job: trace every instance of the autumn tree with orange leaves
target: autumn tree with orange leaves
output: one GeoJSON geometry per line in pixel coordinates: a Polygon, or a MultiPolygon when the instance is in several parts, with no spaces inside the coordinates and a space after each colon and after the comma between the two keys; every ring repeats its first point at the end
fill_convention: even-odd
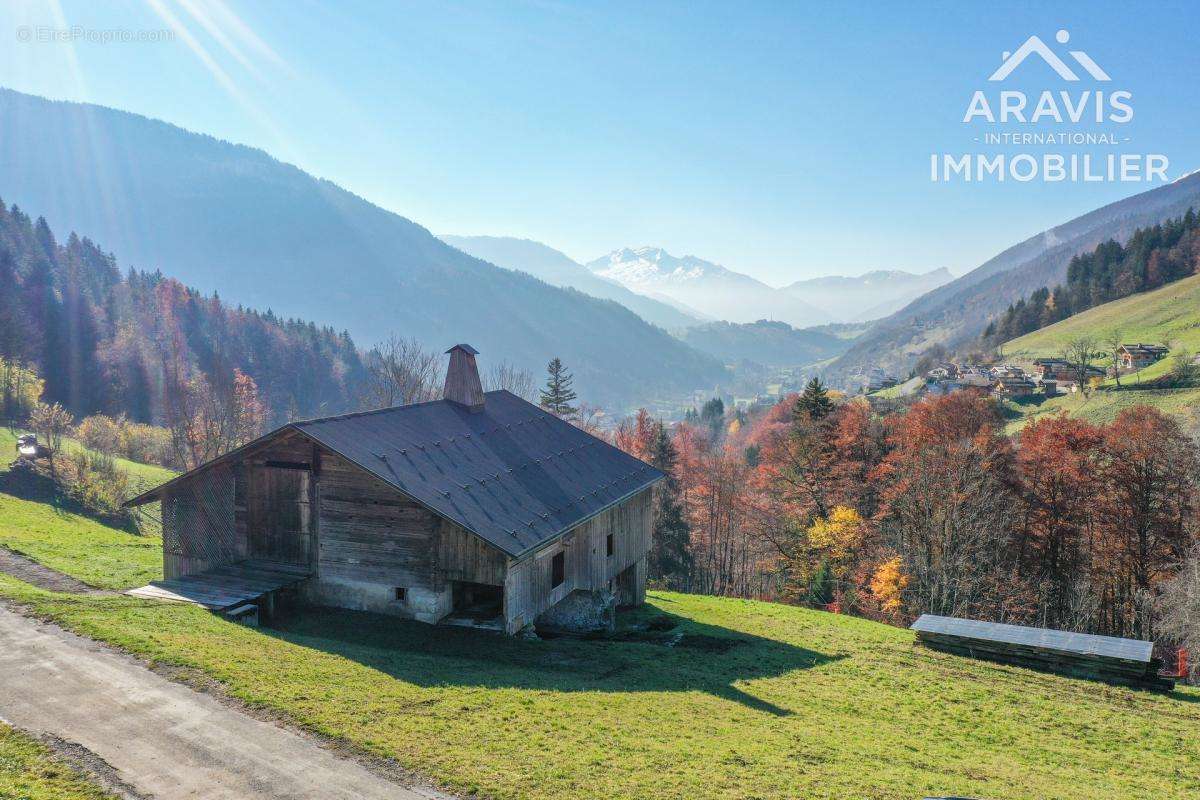
{"type": "MultiPolygon", "coordinates": [[[[682,423],[656,430],[671,444],[673,487],[686,524],[687,577],[673,584],[688,591],[787,600],[901,623],[926,612],[1127,636],[1152,636],[1163,610],[1155,604],[1198,543],[1195,517],[1199,466],[1196,446],[1173,419],[1146,406],[1128,409],[1106,426],[1059,416],[1033,421],[1018,437],[1006,437],[996,401],[970,391],[923,399],[898,412],[880,415],[862,400],[840,401],[813,414],[793,396],[777,404],[697,425],[682,423]]],[[[622,447],[643,458],[656,426],[644,412],[622,424],[613,437],[622,447]]]]}

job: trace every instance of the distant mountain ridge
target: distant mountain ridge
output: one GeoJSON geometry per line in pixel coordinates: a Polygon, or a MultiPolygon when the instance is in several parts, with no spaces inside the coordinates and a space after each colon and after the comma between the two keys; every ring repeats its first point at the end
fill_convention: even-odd
{"type": "Polygon", "coordinates": [[[1135,230],[1185,213],[1192,206],[1200,210],[1200,173],[1191,173],[1175,181],[1107,205],[1045,231],[1008,248],[970,272],[919,297],[887,318],[880,320],[829,368],[828,375],[843,379],[870,367],[880,367],[896,372],[905,372],[928,348],[938,345],[952,349],[980,336],[989,321],[1024,296],[1041,287],[1063,282],[1071,258],[1110,239],[1124,242],[1135,230]]]}
{"type": "Polygon", "coordinates": [[[682,334],[683,340],[693,347],[721,358],[728,364],[746,360],[767,367],[803,367],[828,359],[846,351],[852,341],[818,329],[796,329],[781,321],[760,320],[753,323],[714,322],[689,328],[682,334]]]}
{"type": "Polygon", "coordinates": [[[923,294],[954,279],[948,269],[943,267],[920,274],[899,270],[876,270],[857,276],[828,276],[796,281],[782,289],[824,310],[839,320],[847,322],[863,322],[888,316],[923,294]]]}
{"type": "Polygon", "coordinates": [[[564,253],[540,242],[512,237],[440,235],[441,240],[470,255],[506,269],[525,272],[555,286],[572,288],[594,297],[616,301],[652,324],[672,330],[700,323],[701,319],[664,302],[633,292],[616,282],[596,275],[564,253]]]}
{"type": "Polygon", "coordinates": [[[635,292],[649,296],[665,296],[707,315],[732,322],[750,323],[765,318],[780,320],[801,328],[834,321],[829,314],[800,298],[772,287],[749,276],[694,256],[676,257],[658,247],[619,248],[585,265],[594,273],[617,282],[635,292]]]}
{"type": "Polygon", "coordinates": [[[218,291],[224,300],[347,329],[361,345],[369,346],[393,333],[415,337],[431,349],[465,341],[481,349],[484,364],[507,360],[540,376],[550,358],[559,355],[574,373],[581,400],[619,408],[721,382],[726,372],[717,359],[698,352],[614,302],[600,300],[483,262],[438,240],[423,227],[255,149],[229,143],[137,115],[93,105],[57,102],[0,88],[0,191],[6,199],[43,213],[54,229],[86,231],[115,252],[123,264],[162,271],[204,292],[218,291]]]}

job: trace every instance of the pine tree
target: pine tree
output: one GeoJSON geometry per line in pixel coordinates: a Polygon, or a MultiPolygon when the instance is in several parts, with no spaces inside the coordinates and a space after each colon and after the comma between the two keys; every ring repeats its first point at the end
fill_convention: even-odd
{"type": "Polygon", "coordinates": [[[648,577],[668,588],[686,590],[689,586],[692,563],[690,548],[690,531],[684,516],[679,496],[680,492],[675,470],[677,453],[665,426],[660,421],[656,426],[650,450],[650,463],[668,476],[656,486],[653,513],[653,538],[648,560],[648,577]]]}
{"type": "Polygon", "coordinates": [[[547,366],[548,376],[545,388],[540,392],[540,405],[547,410],[561,418],[570,418],[578,414],[578,408],[571,405],[572,401],[577,400],[577,396],[572,388],[573,376],[564,366],[559,358],[555,356],[547,366]]]}
{"type": "Polygon", "coordinates": [[[700,421],[710,429],[710,441],[714,443],[718,442],[724,429],[725,406],[720,398],[712,398],[704,404],[700,413],[700,421]]]}
{"type": "Polygon", "coordinates": [[[822,558],[815,572],[809,578],[806,589],[807,593],[807,601],[814,606],[825,606],[832,602],[835,596],[836,582],[832,567],[827,559],[822,558]]]}
{"type": "Polygon", "coordinates": [[[813,420],[822,419],[833,411],[834,407],[833,401],[829,398],[827,390],[818,377],[813,377],[806,386],[804,391],[798,399],[793,412],[795,417],[806,417],[813,420]]]}

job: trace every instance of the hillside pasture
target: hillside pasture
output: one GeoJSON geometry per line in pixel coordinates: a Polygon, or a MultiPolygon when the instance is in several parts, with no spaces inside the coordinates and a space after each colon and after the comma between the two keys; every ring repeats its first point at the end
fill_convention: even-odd
{"type": "MultiPolygon", "coordinates": [[[[57,594],[0,575],[0,595],[84,635],[106,641],[192,680],[215,683],[232,698],[369,755],[395,762],[462,794],[499,798],[908,798],[947,794],[1027,800],[1093,800],[1129,797],[1186,798],[1199,793],[1200,693],[1186,687],[1165,695],[1075,680],[938,653],[915,646],[911,631],[847,616],[757,601],[652,592],[646,608],[626,614],[614,639],[529,641],[342,610],[301,608],[272,628],[250,629],[194,606],[158,603],[121,596],[57,594]]],[[[103,538],[64,519],[61,527],[24,533],[103,552],[103,538]]],[[[95,577],[87,560],[61,557],[46,561],[85,579],[95,577]]],[[[0,521],[0,533],[12,537],[9,522],[0,521]]]]}
{"type": "MultiPolygon", "coordinates": [[[[1164,343],[1172,348],[1172,354],[1138,372],[1121,375],[1119,389],[1115,378],[1108,378],[1087,398],[1081,393],[1044,399],[1039,402],[1005,403],[1013,418],[1008,427],[1010,433],[1017,431],[1031,420],[1049,414],[1064,413],[1096,423],[1109,423],[1123,409],[1139,405],[1148,405],[1181,418],[1188,425],[1194,424],[1193,416],[1200,407],[1200,388],[1154,388],[1148,385],[1168,375],[1174,366],[1174,354],[1185,350],[1193,355],[1200,352],[1200,274],[1176,282],[1153,291],[1128,297],[1096,307],[1006,343],[1001,348],[1004,360],[1010,362],[1030,362],[1037,357],[1053,357],[1061,355],[1073,339],[1091,337],[1099,349],[1107,350],[1106,340],[1118,332],[1123,342],[1164,343]]],[[[1095,366],[1111,367],[1111,359],[1106,355],[1094,361],[1095,366]]]]}

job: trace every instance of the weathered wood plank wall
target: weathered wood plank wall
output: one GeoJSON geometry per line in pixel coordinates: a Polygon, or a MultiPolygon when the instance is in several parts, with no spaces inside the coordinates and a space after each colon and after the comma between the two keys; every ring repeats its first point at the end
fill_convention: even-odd
{"type": "Polygon", "coordinates": [[[334,454],[323,454],[318,485],[319,524],[320,532],[318,570],[322,577],[382,583],[400,587],[433,587],[433,545],[440,521],[433,513],[405,497],[388,485],[334,454]]]}
{"type": "Polygon", "coordinates": [[[311,505],[312,472],[317,458],[316,450],[309,440],[297,434],[287,433],[244,456],[239,462],[237,473],[237,500],[235,508],[240,534],[246,539],[248,557],[304,566],[313,566],[315,559],[315,535],[311,505]]]}
{"type": "Polygon", "coordinates": [[[510,633],[518,630],[577,589],[617,589],[615,578],[627,569],[635,568],[648,552],[652,530],[651,498],[653,489],[648,489],[565,533],[560,541],[545,548],[530,558],[510,564],[505,584],[505,605],[506,627],[510,633]],[[558,587],[552,587],[552,559],[559,552],[564,553],[565,579],[558,587]],[[614,552],[611,557],[607,555],[607,537],[613,535],[614,552]]]}
{"type": "Polygon", "coordinates": [[[497,586],[504,586],[508,559],[506,554],[450,521],[441,520],[438,529],[438,545],[434,571],[445,581],[462,581],[497,586]]]}

